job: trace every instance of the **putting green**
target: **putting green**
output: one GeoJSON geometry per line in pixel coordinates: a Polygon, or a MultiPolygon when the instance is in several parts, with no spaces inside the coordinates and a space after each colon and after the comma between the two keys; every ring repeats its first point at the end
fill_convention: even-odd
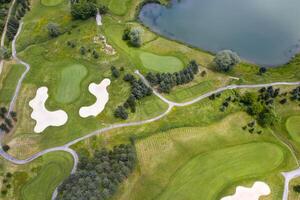
{"type": "Polygon", "coordinates": [[[51,199],[52,194],[55,189],[58,185],[62,181],[67,177],[68,177],[71,171],[73,162],[72,157],[68,154],[64,152],[56,152],[43,156],[43,165],[38,172],[36,176],[31,179],[22,187],[21,192],[22,199],[27,200],[46,200],[51,199]]]}
{"type": "Polygon", "coordinates": [[[161,56],[146,52],[142,52],[144,53],[140,53],[140,58],[144,67],[148,69],[160,72],[175,72],[180,70],[183,69],[183,64],[180,59],[176,58],[178,57],[168,56],[161,56]]]}
{"type": "Polygon", "coordinates": [[[60,78],[58,85],[57,91],[55,94],[55,100],[61,103],[69,103],[75,100],[80,94],[80,84],[81,82],[87,74],[88,73],[86,67],[82,65],[78,64],[74,64],[66,67],[61,71],[60,78]]]}
{"type": "Polygon", "coordinates": [[[159,197],[158,199],[171,199],[175,200],[186,199],[203,199],[210,200],[217,199],[224,188],[236,181],[242,180],[251,177],[256,177],[272,171],[280,165],[284,159],[284,154],[281,148],[276,145],[269,143],[265,143],[253,143],[227,148],[204,154],[200,154],[191,160],[174,174],[172,179],[164,191],[159,197]]]}
{"type": "Polygon", "coordinates": [[[300,142],[300,116],[292,116],[291,118],[290,116],[286,122],[286,127],[289,133],[293,140],[297,141],[295,142],[300,142]]]}
{"type": "Polygon", "coordinates": [[[55,6],[61,4],[63,0],[41,0],[42,5],[47,6],[55,6]]]}

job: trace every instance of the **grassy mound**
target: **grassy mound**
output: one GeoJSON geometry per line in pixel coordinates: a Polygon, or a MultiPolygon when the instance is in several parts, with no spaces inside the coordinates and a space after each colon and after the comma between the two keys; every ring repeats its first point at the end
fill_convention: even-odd
{"type": "Polygon", "coordinates": [[[69,154],[62,152],[57,152],[48,154],[43,157],[43,167],[39,170],[37,175],[28,181],[22,188],[21,193],[22,199],[27,200],[37,200],[35,199],[44,200],[51,199],[52,194],[55,189],[61,181],[68,177],[71,171],[73,162],[72,158],[69,154]]]}
{"type": "Polygon", "coordinates": [[[290,116],[286,122],[286,127],[289,133],[293,140],[297,141],[295,142],[300,142],[300,116],[292,116],[291,118],[290,116]]]}
{"type": "Polygon", "coordinates": [[[215,151],[202,155],[202,154],[192,159],[180,169],[174,175],[166,189],[158,199],[205,199],[217,199],[220,192],[231,182],[246,178],[264,174],[278,167],[281,163],[283,161],[284,155],[280,147],[270,143],[252,143],[250,144],[242,145],[215,151]]]}
{"type": "Polygon", "coordinates": [[[62,3],[64,1],[62,0],[41,0],[42,5],[47,6],[56,6],[62,3]]]}
{"type": "Polygon", "coordinates": [[[131,0],[111,0],[109,4],[109,8],[114,14],[118,15],[122,15],[126,14],[127,8],[129,3],[131,3],[131,0]]]}
{"type": "Polygon", "coordinates": [[[88,73],[86,67],[82,65],[78,64],[68,66],[61,71],[61,76],[58,84],[58,88],[55,97],[56,101],[60,102],[61,103],[69,103],[75,100],[80,94],[80,84],[81,82],[87,74],[88,73]]]}
{"type": "Polygon", "coordinates": [[[183,64],[178,58],[171,56],[159,56],[151,53],[143,52],[140,54],[140,58],[144,67],[148,69],[160,72],[175,72],[180,70],[183,68],[183,64]]]}

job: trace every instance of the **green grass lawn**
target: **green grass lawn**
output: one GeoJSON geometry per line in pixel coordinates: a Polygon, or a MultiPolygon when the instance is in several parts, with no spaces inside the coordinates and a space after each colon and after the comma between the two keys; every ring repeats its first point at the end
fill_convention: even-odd
{"type": "Polygon", "coordinates": [[[276,145],[269,143],[265,143],[253,143],[226,148],[199,155],[190,160],[176,171],[173,175],[164,191],[155,199],[162,199],[160,200],[171,199],[177,200],[184,199],[202,199],[211,200],[218,199],[222,190],[227,186],[241,179],[246,179],[252,177],[256,177],[270,172],[280,166],[284,160],[284,154],[281,148],[276,145]]]}
{"type": "Polygon", "coordinates": [[[41,3],[45,6],[56,6],[62,3],[64,1],[62,0],[41,0],[41,3]]]}
{"type": "Polygon", "coordinates": [[[6,76],[3,80],[1,85],[2,85],[1,89],[0,90],[0,97],[1,101],[0,102],[6,105],[8,105],[12,99],[14,93],[19,79],[24,71],[25,71],[25,67],[23,65],[17,64],[13,64],[9,66],[8,65],[9,69],[8,73],[6,76]]]}
{"type": "Polygon", "coordinates": [[[131,2],[131,0],[111,0],[108,7],[109,7],[109,8],[114,14],[118,15],[122,15],[126,14],[126,12],[128,8],[128,6],[131,2]]]}
{"type": "Polygon", "coordinates": [[[291,116],[293,117],[289,117],[286,122],[286,127],[288,131],[288,132],[294,141],[295,140],[296,142],[300,142],[300,116],[291,116]]]}
{"type": "Polygon", "coordinates": [[[178,58],[171,56],[162,56],[156,55],[152,53],[151,53],[144,52],[140,53],[140,58],[142,62],[144,67],[150,70],[156,71],[159,72],[176,72],[181,70],[182,68],[183,70],[183,64],[178,58]]]}
{"type": "Polygon", "coordinates": [[[26,183],[22,188],[21,193],[22,199],[27,200],[37,200],[35,199],[43,200],[47,200],[51,199],[53,192],[58,185],[67,177],[68,177],[71,171],[73,162],[72,158],[69,154],[62,152],[54,152],[56,153],[46,154],[43,158],[42,167],[37,173],[37,175],[33,177],[28,181],[26,183]]]}
{"type": "Polygon", "coordinates": [[[61,103],[69,103],[73,101],[77,98],[79,97],[81,88],[80,85],[83,79],[84,79],[88,72],[85,66],[78,64],[74,64],[69,66],[64,67],[61,71],[60,78],[55,95],[56,102],[57,101],[61,103]]]}

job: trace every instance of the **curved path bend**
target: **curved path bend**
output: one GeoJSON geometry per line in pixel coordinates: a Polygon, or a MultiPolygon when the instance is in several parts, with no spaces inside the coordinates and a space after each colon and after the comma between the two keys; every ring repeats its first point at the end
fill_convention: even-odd
{"type": "MultiPolygon", "coordinates": [[[[78,162],[78,155],[70,146],[91,137],[105,132],[114,129],[141,125],[153,122],[158,120],[164,117],[176,106],[181,107],[190,105],[198,102],[214,94],[228,90],[246,88],[256,88],[272,86],[281,85],[300,85],[300,81],[298,82],[277,82],[265,84],[241,85],[229,85],[215,90],[199,96],[194,99],[193,100],[181,103],[174,102],[167,99],[153,89],[153,93],[159,98],[163,101],[168,104],[168,109],[161,114],[155,117],[145,120],[135,122],[131,122],[119,124],[114,124],[104,128],[97,130],[86,135],[69,142],[65,145],[46,149],[35,154],[23,160],[18,159],[13,157],[7,153],[0,147],[0,155],[5,159],[10,162],[15,164],[20,165],[26,164],[48,153],[58,151],[63,151],[71,154],[74,160],[74,163],[72,171],[73,174],[76,170],[78,162]]],[[[11,111],[14,109],[15,103],[21,87],[21,85],[26,75],[30,69],[30,65],[17,57],[16,46],[16,40],[21,31],[23,23],[20,23],[20,26],[16,35],[12,43],[12,54],[14,59],[19,63],[25,66],[26,69],[19,80],[12,100],[10,104],[9,111],[11,111]]],[[[288,184],[291,179],[300,176],[300,167],[299,169],[289,172],[283,174],[285,178],[285,186],[284,191],[283,200],[287,200],[288,188],[288,184]]],[[[141,75],[138,70],[134,72],[142,79],[142,80],[146,85],[152,88],[148,82],[142,74],[141,75]]],[[[57,192],[57,187],[52,196],[52,199],[55,199],[57,192]]]]}

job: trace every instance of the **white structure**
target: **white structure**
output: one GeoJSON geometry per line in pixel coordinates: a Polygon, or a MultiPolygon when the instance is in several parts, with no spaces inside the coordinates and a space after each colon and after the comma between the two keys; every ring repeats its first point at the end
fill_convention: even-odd
{"type": "Polygon", "coordinates": [[[110,84],[111,83],[110,79],[105,78],[100,84],[92,83],[89,85],[89,89],[90,93],[94,95],[96,98],[96,102],[93,104],[89,106],[83,107],[81,107],[79,111],[79,115],[84,118],[91,116],[96,116],[102,112],[104,110],[105,106],[109,99],[109,93],[107,92],[107,88],[110,84]]]}
{"type": "Polygon", "coordinates": [[[266,183],[262,182],[255,182],[253,186],[250,188],[239,186],[236,189],[235,195],[224,197],[220,200],[259,200],[260,196],[270,195],[271,191],[269,187],[266,183]]]}
{"type": "Polygon", "coordinates": [[[101,26],[102,24],[102,18],[98,9],[96,17],[96,22],[98,26],[101,26]]]}
{"type": "Polygon", "coordinates": [[[34,132],[39,133],[43,132],[48,126],[61,126],[65,124],[67,122],[68,118],[67,113],[62,110],[52,111],[48,111],[45,107],[45,103],[49,96],[48,95],[48,88],[46,87],[41,87],[37,90],[35,98],[29,102],[29,106],[34,110],[31,114],[31,118],[35,120],[36,124],[34,128],[34,132]]]}

